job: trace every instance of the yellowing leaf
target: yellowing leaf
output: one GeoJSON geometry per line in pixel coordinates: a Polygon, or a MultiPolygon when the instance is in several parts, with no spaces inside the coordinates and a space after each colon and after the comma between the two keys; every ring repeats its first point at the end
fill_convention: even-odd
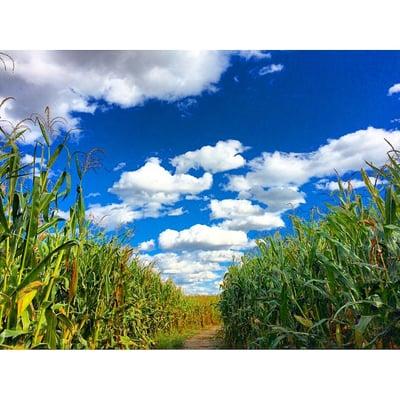
{"type": "Polygon", "coordinates": [[[311,328],[313,326],[313,322],[310,320],[306,318],[296,315],[294,315],[294,318],[300,323],[307,328],[311,328]]]}
{"type": "Polygon", "coordinates": [[[19,318],[22,314],[31,303],[35,296],[36,296],[38,288],[43,285],[43,283],[39,281],[35,281],[33,282],[32,282],[26,286],[21,290],[19,292],[17,296],[17,312],[19,318]]]}
{"type": "Polygon", "coordinates": [[[21,314],[21,318],[22,326],[24,331],[28,331],[30,323],[29,314],[27,310],[24,310],[21,314]]]}
{"type": "Polygon", "coordinates": [[[32,290],[24,295],[18,299],[17,303],[17,307],[18,317],[23,313],[30,304],[37,293],[37,290],[32,290]]]}
{"type": "Polygon", "coordinates": [[[36,289],[36,290],[41,286],[43,286],[43,283],[39,281],[33,281],[21,289],[18,294],[18,297],[25,294],[25,293],[29,292],[34,289],[36,289]]]}

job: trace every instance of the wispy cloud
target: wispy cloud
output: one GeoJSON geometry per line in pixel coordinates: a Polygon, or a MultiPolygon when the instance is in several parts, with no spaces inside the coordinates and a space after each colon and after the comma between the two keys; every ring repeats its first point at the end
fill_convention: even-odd
{"type": "Polygon", "coordinates": [[[194,98],[187,98],[177,103],[177,107],[182,117],[190,117],[192,114],[193,109],[198,103],[198,101],[194,98]]]}
{"type": "Polygon", "coordinates": [[[92,198],[99,197],[101,194],[98,192],[91,192],[93,193],[89,193],[86,197],[88,198],[92,198]]]}
{"type": "Polygon", "coordinates": [[[169,216],[179,216],[183,215],[187,213],[187,210],[184,210],[183,207],[178,207],[180,208],[173,209],[168,211],[167,214],[169,216]]]}
{"type": "Polygon", "coordinates": [[[123,169],[126,165],[126,163],[124,162],[120,162],[113,168],[113,172],[114,170],[115,172],[123,169]]]}
{"type": "Polygon", "coordinates": [[[271,53],[263,51],[257,50],[243,50],[237,52],[239,56],[245,59],[245,60],[256,59],[267,59],[271,58],[271,53]]]}
{"type": "Polygon", "coordinates": [[[259,69],[258,74],[261,76],[269,74],[271,74],[282,71],[284,69],[284,65],[282,64],[271,64],[269,65],[268,65],[259,69]]]}

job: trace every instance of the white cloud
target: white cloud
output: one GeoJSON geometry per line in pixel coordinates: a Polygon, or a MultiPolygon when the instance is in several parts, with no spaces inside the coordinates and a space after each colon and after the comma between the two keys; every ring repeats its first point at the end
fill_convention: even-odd
{"type": "Polygon", "coordinates": [[[211,250],[205,251],[201,250],[203,251],[198,251],[197,256],[200,261],[207,262],[213,262],[217,263],[237,261],[245,254],[239,251],[231,250],[211,250]]]}
{"type": "Polygon", "coordinates": [[[253,58],[256,59],[262,59],[271,58],[271,53],[257,50],[241,50],[243,51],[238,51],[239,56],[247,60],[249,60],[253,58]]]}
{"type": "Polygon", "coordinates": [[[392,95],[395,94],[400,93],[400,83],[397,83],[390,87],[388,91],[388,95],[392,95]]]}
{"type": "Polygon", "coordinates": [[[313,178],[320,178],[335,175],[337,170],[340,176],[351,171],[356,171],[363,167],[368,168],[365,162],[369,161],[381,166],[387,159],[387,152],[391,149],[385,138],[396,148],[400,148],[400,131],[389,131],[370,127],[365,130],[360,130],[343,136],[337,139],[332,139],[315,151],[310,153],[285,153],[277,151],[273,153],[265,153],[247,163],[251,171],[244,175],[231,175],[225,189],[239,192],[242,196],[247,197],[256,189],[270,187],[298,187],[306,183],[313,178]]]}
{"type": "MultiPolygon", "coordinates": [[[[330,181],[326,179],[322,179],[315,184],[315,187],[320,190],[337,191],[339,190],[339,186],[338,181],[330,181]]],[[[365,182],[363,180],[355,179],[351,179],[349,180],[342,180],[342,184],[345,189],[351,188],[356,189],[362,188],[366,186],[365,182]]],[[[385,180],[377,179],[374,177],[369,177],[373,185],[381,185],[387,183],[385,180]]]]}
{"type": "Polygon", "coordinates": [[[119,162],[113,169],[113,171],[118,171],[122,169],[126,166],[126,163],[124,162],[119,162]]]}
{"type": "Polygon", "coordinates": [[[194,98],[187,98],[180,101],[177,103],[177,107],[180,112],[182,117],[188,117],[192,115],[191,111],[197,104],[198,103],[196,99],[194,98]]]}
{"type": "Polygon", "coordinates": [[[202,197],[201,197],[197,195],[186,195],[185,198],[185,200],[202,200],[202,197]]]}
{"type": "Polygon", "coordinates": [[[182,208],[184,207],[178,207],[180,208],[173,209],[168,211],[167,214],[169,216],[180,216],[188,212],[182,208]]]}
{"type": "Polygon", "coordinates": [[[210,146],[208,145],[194,151],[189,151],[181,155],[179,155],[171,159],[171,163],[176,169],[177,173],[183,173],[188,171],[193,168],[196,169],[201,168],[212,173],[215,173],[230,170],[242,167],[246,161],[240,154],[247,149],[238,140],[229,140],[225,141],[218,141],[215,146],[210,146]]]}
{"type": "Polygon", "coordinates": [[[126,224],[132,222],[136,219],[142,218],[143,214],[137,211],[132,210],[128,205],[124,204],[111,204],[104,206],[99,205],[101,204],[92,204],[86,211],[86,218],[98,226],[107,230],[113,230],[117,229],[126,224]]]}
{"type": "Polygon", "coordinates": [[[230,263],[239,261],[243,254],[242,252],[230,250],[213,250],[209,251],[199,250],[193,251],[183,251],[179,253],[173,252],[159,253],[155,255],[151,256],[147,254],[143,254],[140,256],[143,261],[153,264],[155,269],[158,270],[165,279],[170,278],[180,285],[186,293],[207,294],[217,293],[219,289],[219,284],[221,281],[222,275],[230,263]]]}
{"type": "Polygon", "coordinates": [[[281,227],[284,227],[284,222],[278,214],[265,211],[262,207],[253,204],[248,200],[226,199],[222,200],[211,200],[210,205],[212,219],[225,219],[218,225],[222,228],[232,230],[240,230],[244,231],[257,230],[263,231],[281,227]]]}
{"type": "Polygon", "coordinates": [[[207,282],[203,282],[197,283],[197,282],[186,284],[184,284],[180,285],[184,292],[188,295],[215,295],[219,293],[221,280],[219,279],[215,279],[217,280],[207,282]]]}
{"type": "Polygon", "coordinates": [[[265,190],[260,187],[256,187],[252,190],[252,194],[255,199],[267,205],[270,212],[281,212],[285,211],[289,209],[293,209],[297,208],[301,204],[305,204],[305,193],[299,191],[298,187],[292,186],[282,186],[278,187],[272,187],[266,190],[265,190]]]}
{"type": "Polygon", "coordinates": [[[150,239],[150,240],[142,242],[138,245],[138,249],[141,251],[150,251],[154,249],[155,247],[155,243],[154,239],[150,239]]]}
{"type": "Polygon", "coordinates": [[[240,248],[244,247],[248,245],[248,239],[246,233],[242,231],[224,229],[220,227],[197,224],[189,228],[179,231],[168,229],[160,233],[158,240],[161,248],[168,250],[176,249],[185,250],[205,250],[228,249],[233,247],[240,248]]]}
{"type": "Polygon", "coordinates": [[[65,211],[61,210],[56,210],[55,213],[56,216],[61,218],[65,220],[68,220],[70,216],[70,212],[65,211]]]}
{"type": "MultiPolygon", "coordinates": [[[[39,176],[41,171],[46,168],[46,160],[42,158],[40,154],[35,157],[33,155],[29,154],[25,154],[20,158],[21,168],[25,168],[23,173],[31,175],[34,174],[35,176],[39,176]]],[[[54,173],[51,169],[47,172],[49,173],[49,177],[54,177],[54,173]]]]}
{"type": "Polygon", "coordinates": [[[273,73],[282,71],[284,67],[282,64],[271,64],[261,68],[258,73],[261,76],[268,74],[272,74],[273,73]]]}
{"type": "MultiPolygon", "coordinates": [[[[24,165],[31,164],[35,161],[34,157],[33,156],[29,154],[26,154],[21,158],[20,163],[24,165]]],[[[38,159],[36,159],[36,162],[40,162],[40,158],[38,159]]]]}
{"type": "Polygon", "coordinates": [[[122,107],[133,107],[150,98],[171,101],[200,94],[206,90],[211,90],[219,80],[221,75],[229,65],[230,53],[211,51],[19,51],[10,53],[16,62],[15,73],[3,74],[1,96],[15,96],[18,100],[18,108],[10,110],[10,116],[19,119],[28,116],[33,112],[41,112],[47,104],[52,106],[55,114],[69,119],[73,123],[77,122],[70,115],[70,111],[93,112],[97,106],[97,100],[101,99],[110,104],[115,104],[122,107]],[[24,87],[23,94],[17,89],[24,87]]]}
{"type": "Polygon", "coordinates": [[[225,219],[240,218],[257,215],[262,215],[264,211],[260,206],[252,204],[249,200],[244,200],[230,199],[218,200],[214,199],[210,201],[211,219],[225,219]]]}
{"type": "Polygon", "coordinates": [[[99,197],[101,194],[98,192],[93,192],[89,193],[86,197],[88,198],[92,198],[99,197]]]}
{"type": "MultiPolygon", "coordinates": [[[[88,219],[100,227],[109,230],[114,230],[137,219],[148,218],[157,218],[165,215],[172,216],[180,216],[187,212],[182,207],[174,208],[169,207],[186,196],[195,196],[201,192],[210,188],[212,184],[212,174],[204,173],[202,177],[197,178],[187,174],[172,174],[161,166],[159,158],[150,158],[142,167],[134,171],[126,171],[121,174],[120,178],[108,191],[118,196],[122,203],[105,205],[96,204],[90,205],[86,213],[88,219]]],[[[98,193],[94,193],[87,197],[96,197],[98,193]]]]}
{"type": "Polygon", "coordinates": [[[253,231],[251,230],[261,231],[265,231],[273,229],[280,228],[285,226],[284,222],[280,216],[273,213],[265,212],[264,214],[260,215],[247,216],[242,218],[236,218],[228,220],[225,220],[219,224],[220,227],[225,229],[234,230],[253,231]]]}
{"type": "Polygon", "coordinates": [[[203,195],[205,196],[191,195],[186,195],[185,198],[187,200],[196,200],[207,201],[211,198],[209,196],[203,195]]]}
{"type": "Polygon", "coordinates": [[[137,208],[141,207],[145,209],[147,214],[157,216],[163,205],[170,205],[180,200],[182,196],[187,194],[194,195],[211,188],[213,179],[211,173],[204,173],[204,175],[198,178],[187,174],[172,174],[161,166],[159,158],[150,158],[145,165],[137,170],[123,172],[118,182],[115,182],[109,192],[116,194],[124,203],[137,208]]]}
{"type": "MultiPolygon", "coordinates": [[[[171,102],[199,95],[206,91],[214,92],[223,72],[229,67],[231,55],[236,54],[246,59],[269,57],[265,53],[254,51],[238,53],[222,51],[9,51],[15,62],[15,71],[11,73],[2,71],[0,97],[13,96],[18,102],[8,102],[3,111],[5,118],[15,122],[28,117],[33,113],[42,113],[47,105],[51,107],[52,115],[65,118],[71,127],[79,126],[79,117],[73,116],[71,112],[92,113],[101,108],[101,101],[124,108],[140,105],[150,98],[171,102]]],[[[37,129],[27,133],[25,144],[31,144],[41,136],[37,129]]]]}
{"type": "Polygon", "coordinates": [[[170,278],[180,285],[206,282],[218,278],[217,271],[221,270],[221,267],[218,263],[209,261],[199,261],[197,257],[198,253],[194,252],[184,252],[180,254],[168,252],[166,253],[159,253],[153,256],[143,255],[141,259],[148,262],[154,263],[154,267],[161,273],[164,278],[170,278]]]}

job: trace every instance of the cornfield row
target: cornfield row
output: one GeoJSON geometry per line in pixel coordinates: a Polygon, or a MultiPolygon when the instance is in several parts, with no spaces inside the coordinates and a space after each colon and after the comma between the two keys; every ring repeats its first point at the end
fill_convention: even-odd
{"type": "Polygon", "coordinates": [[[258,254],[244,257],[240,265],[232,266],[224,278],[220,306],[224,328],[225,338],[229,346],[239,348],[398,348],[400,344],[400,222],[400,176],[399,153],[394,150],[388,153],[388,163],[381,168],[370,165],[378,177],[387,181],[383,190],[378,190],[365,171],[361,172],[369,194],[366,198],[354,193],[351,188],[345,188],[341,182],[337,205],[331,205],[328,212],[308,222],[293,217],[293,234],[284,238],[277,235],[258,241],[258,254]]]}
{"type": "Polygon", "coordinates": [[[31,120],[42,133],[43,140],[35,145],[33,160],[25,164],[18,144],[28,127],[23,123],[13,126],[7,123],[0,124],[2,138],[0,153],[1,202],[0,207],[0,348],[100,349],[115,348],[136,348],[141,349],[153,347],[156,334],[203,326],[214,322],[217,317],[213,304],[214,299],[187,297],[170,281],[163,281],[150,265],[142,265],[129,246],[123,245],[119,240],[92,229],[86,219],[82,181],[93,160],[68,153],[67,140],[53,145],[49,136],[57,120],[50,120],[48,111],[45,117],[36,116],[31,120]],[[74,200],[69,210],[69,218],[65,220],[59,217],[57,212],[60,201],[73,196],[71,189],[71,165],[75,165],[78,181],[74,200]],[[67,161],[65,170],[54,178],[52,170],[62,155],[67,161]]]}

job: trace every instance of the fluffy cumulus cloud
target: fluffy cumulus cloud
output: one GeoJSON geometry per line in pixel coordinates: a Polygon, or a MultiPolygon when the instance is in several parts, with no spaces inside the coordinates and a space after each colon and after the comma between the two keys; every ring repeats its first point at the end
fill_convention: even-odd
{"type": "Polygon", "coordinates": [[[223,200],[211,200],[210,204],[211,216],[212,219],[224,219],[219,225],[223,229],[248,231],[255,230],[264,231],[276,228],[283,227],[284,223],[282,219],[278,214],[265,211],[262,207],[254,204],[248,200],[232,199],[225,199],[223,200]]]}
{"type": "Polygon", "coordinates": [[[200,284],[218,278],[218,276],[216,272],[221,270],[220,264],[212,261],[199,261],[197,258],[197,253],[185,252],[179,254],[171,252],[167,252],[165,253],[159,253],[153,256],[145,255],[141,256],[142,260],[152,263],[157,270],[161,273],[164,278],[170,278],[180,285],[200,284]]]}
{"type": "Polygon", "coordinates": [[[282,212],[291,209],[295,209],[300,205],[306,203],[305,197],[305,193],[300,191],[298,187],[292,186],[284,186],[272,187],[266,190],[258,186],[253,189],[252,193],[254,198],[258,201],[267,205],[270,212],[282,212]]]}
{"type": "Polygon", "coordinates": [[[143,217],[143,214],[140,212],[132,210],[128,205],[124,204],[111,204],[103,206],[99,204],[93,204],[88,207],[86,214],[86,218],[90,221],[98,226],[107,230],[114,230],[119,228],[124,225],[132,222],[135,220],[143,217]]]}
{"type": "Polygon", "coordinates": [[[393,85],[389,88],[388,93],[388,95],[392,95],[395,94],[400,93],[400,83],[398,83],[393,85]]]}
{"type": "Polygon", "coordinates": [[[210,189],[213,181],[212,175],[207,172],[198,178],[190,175],[181,173],[173,174],[161,166],[159,158],[150,158],[142,167],[134,171],[127,171],[122,173],[120,178],[108,191],[117,195],[124,203],[133,207],[140,207],[145,209],[149,215],[152,213],[157,216],[162,206],[173,204],[179,200],[184,195],[195,195],[203,191],[210,189]]]}
{"type": "Polygon", "coordinates": [[[226,219],[241,218],[249,216],[259,215],[263,214],[263,210],[260,206],[252,204],[250,201],[246,200],[229,199],[219,200],[214,199],[210,201],[211,218],[216,219],[226,219]]]}
{"type": "Polygon", "coordinates": [[[142,242],[138,245],[138,249],[145,252],[148,251],[152,251],[155,247],[155,243],[154,239],[150,239],[150,240],[142,242]]]}
{"type": "Polygon", "coordinates": [[[180,231],[168,229],[160,233],[158,240],[161,248],[165,250],[171,250],[175,249],[184,250],[209,250],[237,248],[242,248],[248,246],[249,242],[246,233],[243,231],[226,229],[216,226],[209,226],[200,224],[196,224],[189,228],[180,231]]]}
{"type": "MultiPolygon", "coordinates": [[[[141,105],[148,99],[155,99],[172,102],[199,95],[206,91],[211,92],[215,91],[222,74],[230,66],[230,59],[234,53],[246,60],[270,57],[267,53],[256,51],[239,52],[208,51],[9,51],[15,62],[15,72],[1,70],[0,98],[11,96],[15,98],[16,102],[8,102],[3,112],[3,117],[14,122],[30,116],[33,113],[42,113],[46,106],[50,106],[53,115],[65,118],[71,128],[79,125],[79,118],[72,112],[85,113],[93,113],[97,110],[104,108],[104,103],[125,108],[141,105]]],[[[28,145],[41,136],[37,129],[25,134],[25,140],[28,145]]]]}
{"type": "Polygon", "coordinates": [[[225,268],[221,263],[230,263],[238,261],[243,256],[243,252],[228,250],[213,250],[209,251],[200,250],[196,251],[188,251],[159,253],[153,256],[146,254],[141,255],[141,259],[153,265],[161,274],[165,278],[171,278],[183,288],[186,293],[203,293],[205,294],[214,293],[218,291],[220,281],[225,268]]]}
{"type": "MultiPolygon", "coordinates": [[[[35,159],[32,155],[28,154],[26,154],[20,159],[21,164],[26,165],[33,164],[35,160],[35,159]]],[[[36,160],[36,162],[40,163],[40,158],[36,160]]]]}
{"type": "Polygon", "coordinates": [[[211,173],[206,172],[199,178],[186,174],[173,174],[161,166],[159,158],[150,158],[143,166],[136,170],[123,172],[118,180],[108,191],[118,196],[120,202],[106,205],[92,204],[87,211],[87,218],[100,227],[110,230],[117,229],[136,220],[144,218],[155,218],[163,216],[181,216],[187,212],[182,207],[172,208],[173,204],[179,201],[185,196],[195,196],[202,191],[210,189],[213,181],[211,173]]]}
{"type": "Polygon", "coordinates": [[[260,156],[248,162],[249,172],[244,175],[231,175],[225,189],[237,192],[243,197],[250,197],[254,196],[259,200],[272,205],[272,210],[287,207],[288,202],[297,205],[304,203],[304,196],[297,188],[308,182],[313,178],[320,178],[332,176],[338,173],[342,175],[348,172],[356,171],[363,167],[367,169],[366,160],[378,165],[383,164],[387,158],[387,153],[390,149],[389,141],[396,148],[400,146],[400,131],[390,131],[369,127],[370,128],[345,135],[337,139],[328,140],[328,143],[322,146],[314,152],[308,153],[285,153],[277,151],[272,153],[264,153],[260,156]],[[275,188],[273,192],[264,189],[266,188],[275,188]]]}
{"type": "Polygon", "coordinates": [[[202,250],[196,253],[196,257],[201,261],[210,262],[220,263],[225,262],[234,262],[239,260],[244,254],[243,252],[235,250],[210,250],[206,251],[202,250]]]}
{"type": "Polygon", "coordinates": [[[246,150],[242,143],[236,140],[228,140],[226,141],[218,141],[215,146],[208,145],[194,151],[189,151],[181,155],[179,155],[171,159],[171,163],[176,169],[177,173],[184,173],[192,169],[196,169],[201,168],[212,173],[215,173],[239,168],[245,165],[245,159],[239,154],[246,150]]]}
{"type": "Polygon", "coordinates": [[[212,90],[229,64],[230,54],[226,52],[206,51],[19,51],[10,53],[16,64],[14,73],[2,74],[1,96],[14,96],[18,101],[18,107],[8,109],[9,116],[18,119],[23,118],[32,113],[42,111],[46,105],[51,105],[55,114],[69,119],[73,123],[77,122],[69,115],[73,111],[93,113],[96,109],[100,100],[123,107],[132,107],[142,103],[148,99],[156,99],[172,101],[190,96],[198,95],[207,90],[212,90]]]}
{"type": "MultiPolygon", "coordinates": [[[[161,274],[165,278],[171,278],[188,293],[201,293],[208,294],[218,292],[220,282],[227,266],[240,261],[245,252],[255,247],[254,241],[248,239],[245,232],[224,229],[218,226],[195,225],[189,228],[179,231],[168,229],[159,234],[158,242],[160,249],[165,251],[154,255],[140,254],[141,259],[152,264],[161,274]]],[[[138,248],[144,251],[142,243],[138,248]]],[[[146,248],[148,242],[144,243],[146,248]]]]}
{"type": "Polygon", "coordinates": [[[285,225],[281,217],[273,213],[265,212],[264,214],[258,215],[247,216],[243,218],[236,218],[222,221],[219,225],[222,228],[231,230],[232,229],[236,230],[251,231],[253,230],[258,231],[265,231],[277,228],[284,227],[285,225]]]}

